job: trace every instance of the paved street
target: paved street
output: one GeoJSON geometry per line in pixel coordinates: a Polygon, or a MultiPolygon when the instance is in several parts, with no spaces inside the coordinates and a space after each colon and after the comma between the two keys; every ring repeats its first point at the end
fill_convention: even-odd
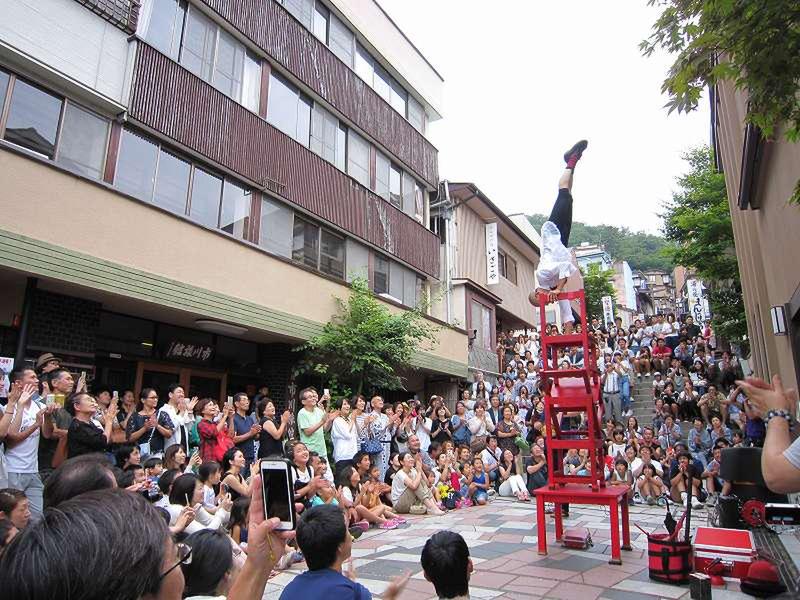
{"type": "MultiPolygon", "coordinates": [[[[565,520],[565,526],[585,526],[591,530],[595,546],[586,551],[569,550],[555,544],[552,518],[548,524],[549,556],[538,556],[536,547],[535,506],[499,498],[488,506],[456,510],[443,517],[411,517],[409,527],[392,531],[371,530],[355,542],[353,552],[359,580],[378,598],[391,577],[408,569],[414,574],[401,598],[419,600],[435,598],[433,586],[424,580],[419,560],[422,546],[430,535],[441,529],[457,531],[467,540],[475,568],[470,584],[471,597],[523,600],[531,598],[553,598],[565,600],[644,600],[689,598],[689,588],[659,584],[648,580],[646,538],[633,524],[637,523],[650,531],[663,523],[665,509],[659,507],[631,506],[632,552],[623,552],[623,566],[612,566],[607,563],[610,553],[607,509],[589,506],[571,506],[571,519],[565,520]]],[[[271,580],[264,598],[276,598],[281,588],[306,567],[301,562],[291,571],[280,574],[271,580]]],[[[739,591],[738,584],[729,584],[726,590],[714,588],[714,600],[750,598],[739,591]]],[[[692,527],[705,524],[707,511],[699,510],[692,527]]]]}

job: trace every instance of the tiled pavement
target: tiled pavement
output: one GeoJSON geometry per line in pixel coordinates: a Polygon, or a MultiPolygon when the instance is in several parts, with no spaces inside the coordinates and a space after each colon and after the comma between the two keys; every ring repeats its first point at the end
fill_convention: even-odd
{"type": "MultiPolygon", "coordinates": [[[[435,597],[433,586],[424,579],[419,560],[422,547],[430,535],[444,528],[458,532],[467,540],[475,569],[469,585],[472,599],[526,600],[536,598],[549,598],[565,600],[645,600],[689,598],[689,588],[661,584],[648,580],[646,538],[633,524],[638,524],[649,531],[663,524],[665,508],[636,505],[630,509],[631,532],[633,551],[622,553],[623,564],[619,566],[608,565],[610,554],[608,522],[608,510],[601,507],[571,505],[571,518],[565,520],[565,526],[585,526],[591,530],[594,546],[586,551],[570,550],[555,544],[553,518],[548,518],[548,556],[538,556],[537,549],[536,510],[534,504],[498,499],[486,506],[455,510],[442,517],[409,517],[410,526],[391,531],[371,530],[353,544],[353,557],[359,581],[379,598],[391,578],[408,570],[413,574],[401,598],[405,600],[423,600],[435,597]]],[[[305,570],[305,564],[301,563],[270,580],[264,598],[276,599],[282,589],[296,574],[305,570]]],[[[713,600],[751,598],[739,591],[738,584],[730,583],[726,589],[714,588],[713,600]]],[[[692,522],[692,528],[706,523],[706,510],[698,510],[692,522]]]]}

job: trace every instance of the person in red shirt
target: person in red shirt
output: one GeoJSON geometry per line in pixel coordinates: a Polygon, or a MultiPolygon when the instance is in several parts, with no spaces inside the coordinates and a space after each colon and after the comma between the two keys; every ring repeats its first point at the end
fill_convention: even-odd
{"type": "Polygon", "coordinates": [[[198,423],[197,429],[200,440],[199,452],[203,462],[215,461],[220,463],[226,451],[234,445],[228,430],[228,418],[232,409],[225,403],[221,419],[215,420],[220,412],[218,405],[213,399],[207,398],[200,401],[196,408],[197,412],[202,416],[202,420],[198,423]]]}
{"type": "Polygon", "coordinates": [[[664,337],[660,337],[657,341],[656,347],[651,351],[653,365],[655,370],[665,374],[670,366],[672,351],[670,347],[666,345],[664,337]]]}

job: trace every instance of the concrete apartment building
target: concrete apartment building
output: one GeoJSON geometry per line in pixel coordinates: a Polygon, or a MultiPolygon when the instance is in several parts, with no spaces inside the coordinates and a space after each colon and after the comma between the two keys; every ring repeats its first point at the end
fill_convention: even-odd
{"type": "MultiPolygon", "coordinates": [[[[0,207],[5,216],[0,229],[0,354],[29,362],[45,351],[55,352],[71,368],[120,390],[180,382],[193,394],[220,397],[268,382],[275,399],[284,401],[295,384],[289,376],[298,356],[291,348],[317,333],[337,310],[334,297],[347,297],[349,280],[361,273],[393,312],[417,306],[440,277],[439,239],[429,228],[429,198],[439,185],[437,151],[425,136],[427,123],[441,117],[443,79],[373,0],[0,0],[0,207]]],[[[467,334],[440,321],[439,344],[415,355],[408,391],[424,393],[430,380],[453,381],[467,376],[467,334]]]]}
{"type": "Polygon", "coordinates": [[[677,316],[681,315],[680,305],[676,303],[676,295],[673,275],[666,271],[654,269],[642,272],[638,270],[632,272],[633,285],[636,293],[639,313],[646,315],[665,314],[673,313],[677,316]]]}
{"type": "Polygon", "coordinates": [[[574,251],[576,255],[578,263],[581,269],[587,270],[590,264],[598,264],[601,270],[604,271],[611,269],[613,266],[613,261],[610,255],[606,250],[604,245],[600,244],[594,244],[587,242],[583,242],[575,247],[574,251]]]}
{"type": "MultiPolygon", "coordinates": [[[[500,368],[496,348],[498,331],[520,331],[539,326],[539,313],[527,298],[536,286],[534,273],[540,257],[540,250],[535,240],[538,236],[525,218],[530,231],[524,231],[517,219],[505,215],[474,183],[443,182],[439,201],[432,209],[432,220],[441,238],[442,289],[434,306],[434,315],[465,328],[469,335],[469,368],[472,372],[481,371],[488,374],[497,374],[500,368]]],[[[550,306],[548,319],[557,312],[550,306]]]]}
{"type": "Polygon", "coordinates": [[[775,373],[781,374],[787,388],[800,385],[800,243],[797,238],[800,227],[800,207],[787,204],[800,174],[800,145],[785,142],[781,129],[775,132],[774,140],[765,141],[756,127],[745,124],[748,96],[727,83],[716,87],[712,95],[712,130],[717,166],[724,174],[726,183],[747,317],[748,333],[751,349],[750,364],[756,375],[766,378],[775,373]]]}

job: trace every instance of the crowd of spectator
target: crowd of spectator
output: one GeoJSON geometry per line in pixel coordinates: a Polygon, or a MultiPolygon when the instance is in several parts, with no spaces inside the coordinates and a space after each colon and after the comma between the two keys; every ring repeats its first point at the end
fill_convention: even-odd
{"type": "MultiPolygon", "coordinates": [[[[514,413],[473,400],[471,391],[454,416],[436,395],[424,405],[414,400],[389,406],[380,396],[345,398],[335,402],[310,387],[299,392],[300,410],[279,413],[265,388],[256,399],[240,392],[224,404],[210,398],[188,398],[181,384],[169,385],[164,398],[153,388],[117,393],[100,384],[87,385],[85,375],[73,376],[49,353],[32,366],[9,373],[10,391],[0,421],[0,470],[0,597],[31,598],[42,595],[71,598],[76,590],[97,590],[96,597],[199,597],[260,598],[269,575],[305,560],[310,571],[282,595],[292,598],[296,586],[309,598],[332,588],[360,589],[365,600],[371,596],[341,572],[353,541],[371,526],[388,530],[407,525],[407,513],[442,515],[445,510],[487,502],[499,492],[528,501],[526,483],[517,473],[518,445],[500,444],[493,432],[520,437],[514,413]],[[268,457],[284,457],[290,465],[295,488],[294,505],[301,518],[296,537],[275,530],[277,523],[264,516],[257,462],[268,457]],[[99,560],[81,567],[66,560],[33,583],[20,584],[16,577],[31,574],[31,564],[49,564],[67,539],[78,555],[113,556],[104,548],[125,545],[100,569],[99,560]],[[113,568],[115,563],[136,565],[136,574],[113,568]],[[90,516],[108,503],[115,507],[95,520],[90,516]],[[82,570],[81,577],[65,576],[71,568],[82,570]],[[94,543],[92,535],[104,536],[103,543],[94,543]]],[[[402,578],[384,596],[403,587],[402,578]]]]}
{"type": "MultiPolygon", "coordinates": [[[[750,406],[743,389],[737,382],[744,378],[739,360],[728,351],[717,352],[714,333],[708,325],[701,327],[688,315],[681,323],[672,315],[654,315],[624,327],[620,318],[605,325],[595,318],[587,325],[589,341],[597,350],[597,369],[602,389],[604,424],[604,475],[609,485],[627,485],[630,503],[664,504],[669,500],[688,503],[687,474],[692,474],[692,500],[696,507],[715,502],[718,496],[730,492],[730,485],[720,478],[721,448],[733,446],[762,446],[767,428],[760,414],[750,406]],[[634,390],[638,390],[637,407],[641,420],[634,416],[634,390]]],[[[540,339],[536,329],[526,332],[498,332],[497,351],[501,375],[495,385],[475,383],[480,389],[489,388],[489,399],[497,397],[517,414],[528,415],[519,422],[529,444],[546,443],[546,424],[542,423],[542,393],[540,339]]],[[[590,470],[588,451],[573,449],[566,452],[562,464],[565,474],[587,476],[590,470]]],[[[556,357],[548,357],[558,368],[573,369],[585,366],[582,347],[559,349],[556,357]]],[[[588,417],[582,413],[561,414],[561,429],[580,430],[588,417]]],[[[560,331],[551,324],[545,335],[557,335],[560,331]]],[[[575,330],[580,334],[582,325],[577,323],[575,330]]]]}
{"type": "MultiPolygon", "coordinates": [[[[283,597],[308,589],[308,597],[339,586],[357,591],[351,567],[342,575],[353,542],[371,527],[389,529],[407,526],[406,514],[434,515],[507,497],[526,503],[548,480],[548,426],[545,422],[540,337],[535,331],[498,333],[498,354],[502,367],[493,376],[478,372],[451,409],[443,397],[388,403],[380,396],[333,399],[311,387],[299,391],[300,410],[280,412],[265,388],[253,399],[241,392],[224,404],[210,398],[188,398],[180,384],[169,385],[164,399],[152,388],[118,394],[96,384],[89,394],[84,376],[75,377],[47,354],[33,367],[10,373],[11,390],[0,421],[0,438],[4,443],[0,473],[0,579],[0,597],[32,598],[47,586],[62,598],[61,569],[25,589],[10,585],[14,574],[55,552],[58,543],[89,527],[108,527],[107,541],[118,534],[149,555],[141,567],[142,581],[113,597],[136,598],[173,584],[178,596],[239,598],[263,587],[270,575],[305,559],[309,571],[287,587],[283,597]],[[287,459],[293,476],[295,510],[301,516],[296,538],[275,529],[277,523],[263,515],[258,460],[279,456],[287,459]],[[101,518],[92,518],[108,502],[116,507],[101,518]],[[133,532],[131,522],[147,523],[147,533],[133,532]]],[[[603,327],[595,318],[586,326],[596,353],[603,398],[604,474],[608,485],[627,485],[630,503],[665,504],[667,498],[699,507],[730,491],[730,484],[719,477],[723,447],[763,444],[766,429],[760,413],[747,400],[738,359],[714,349],[708,329],[658,316],[624,329],[620,322],[603,327]],[[632,409],[643,401],[652,417],[640,424],[632,409]]],[[[588,476],[590,468],[586,450],[569,449],[557,466],[569,475],[588,476]]],[[[584,366],[582,347],[557,351],[559,369],[584,366]]],[[[561,429],[581,429],[587,414],[559,414],[561,429]]],[[[113,568],[98,575],[107,591],[125,586],[113,568]]],[[[460,557],[458,589],[469,577],[468,554],[460,557]]],[[[426,546],[432,557],[442,550],[433,537],[426,546]]],[[[89,543],[91,530],[76,538],[76,544],[89,543]]],[[[433,582],[437,567],[431,563],[424,570],[433,582]]],[[[548,334],[559,335],[558,327],[550,325],[548,334]]],[[[391,589],[402,590],[402,578],[391,589]]]]}

